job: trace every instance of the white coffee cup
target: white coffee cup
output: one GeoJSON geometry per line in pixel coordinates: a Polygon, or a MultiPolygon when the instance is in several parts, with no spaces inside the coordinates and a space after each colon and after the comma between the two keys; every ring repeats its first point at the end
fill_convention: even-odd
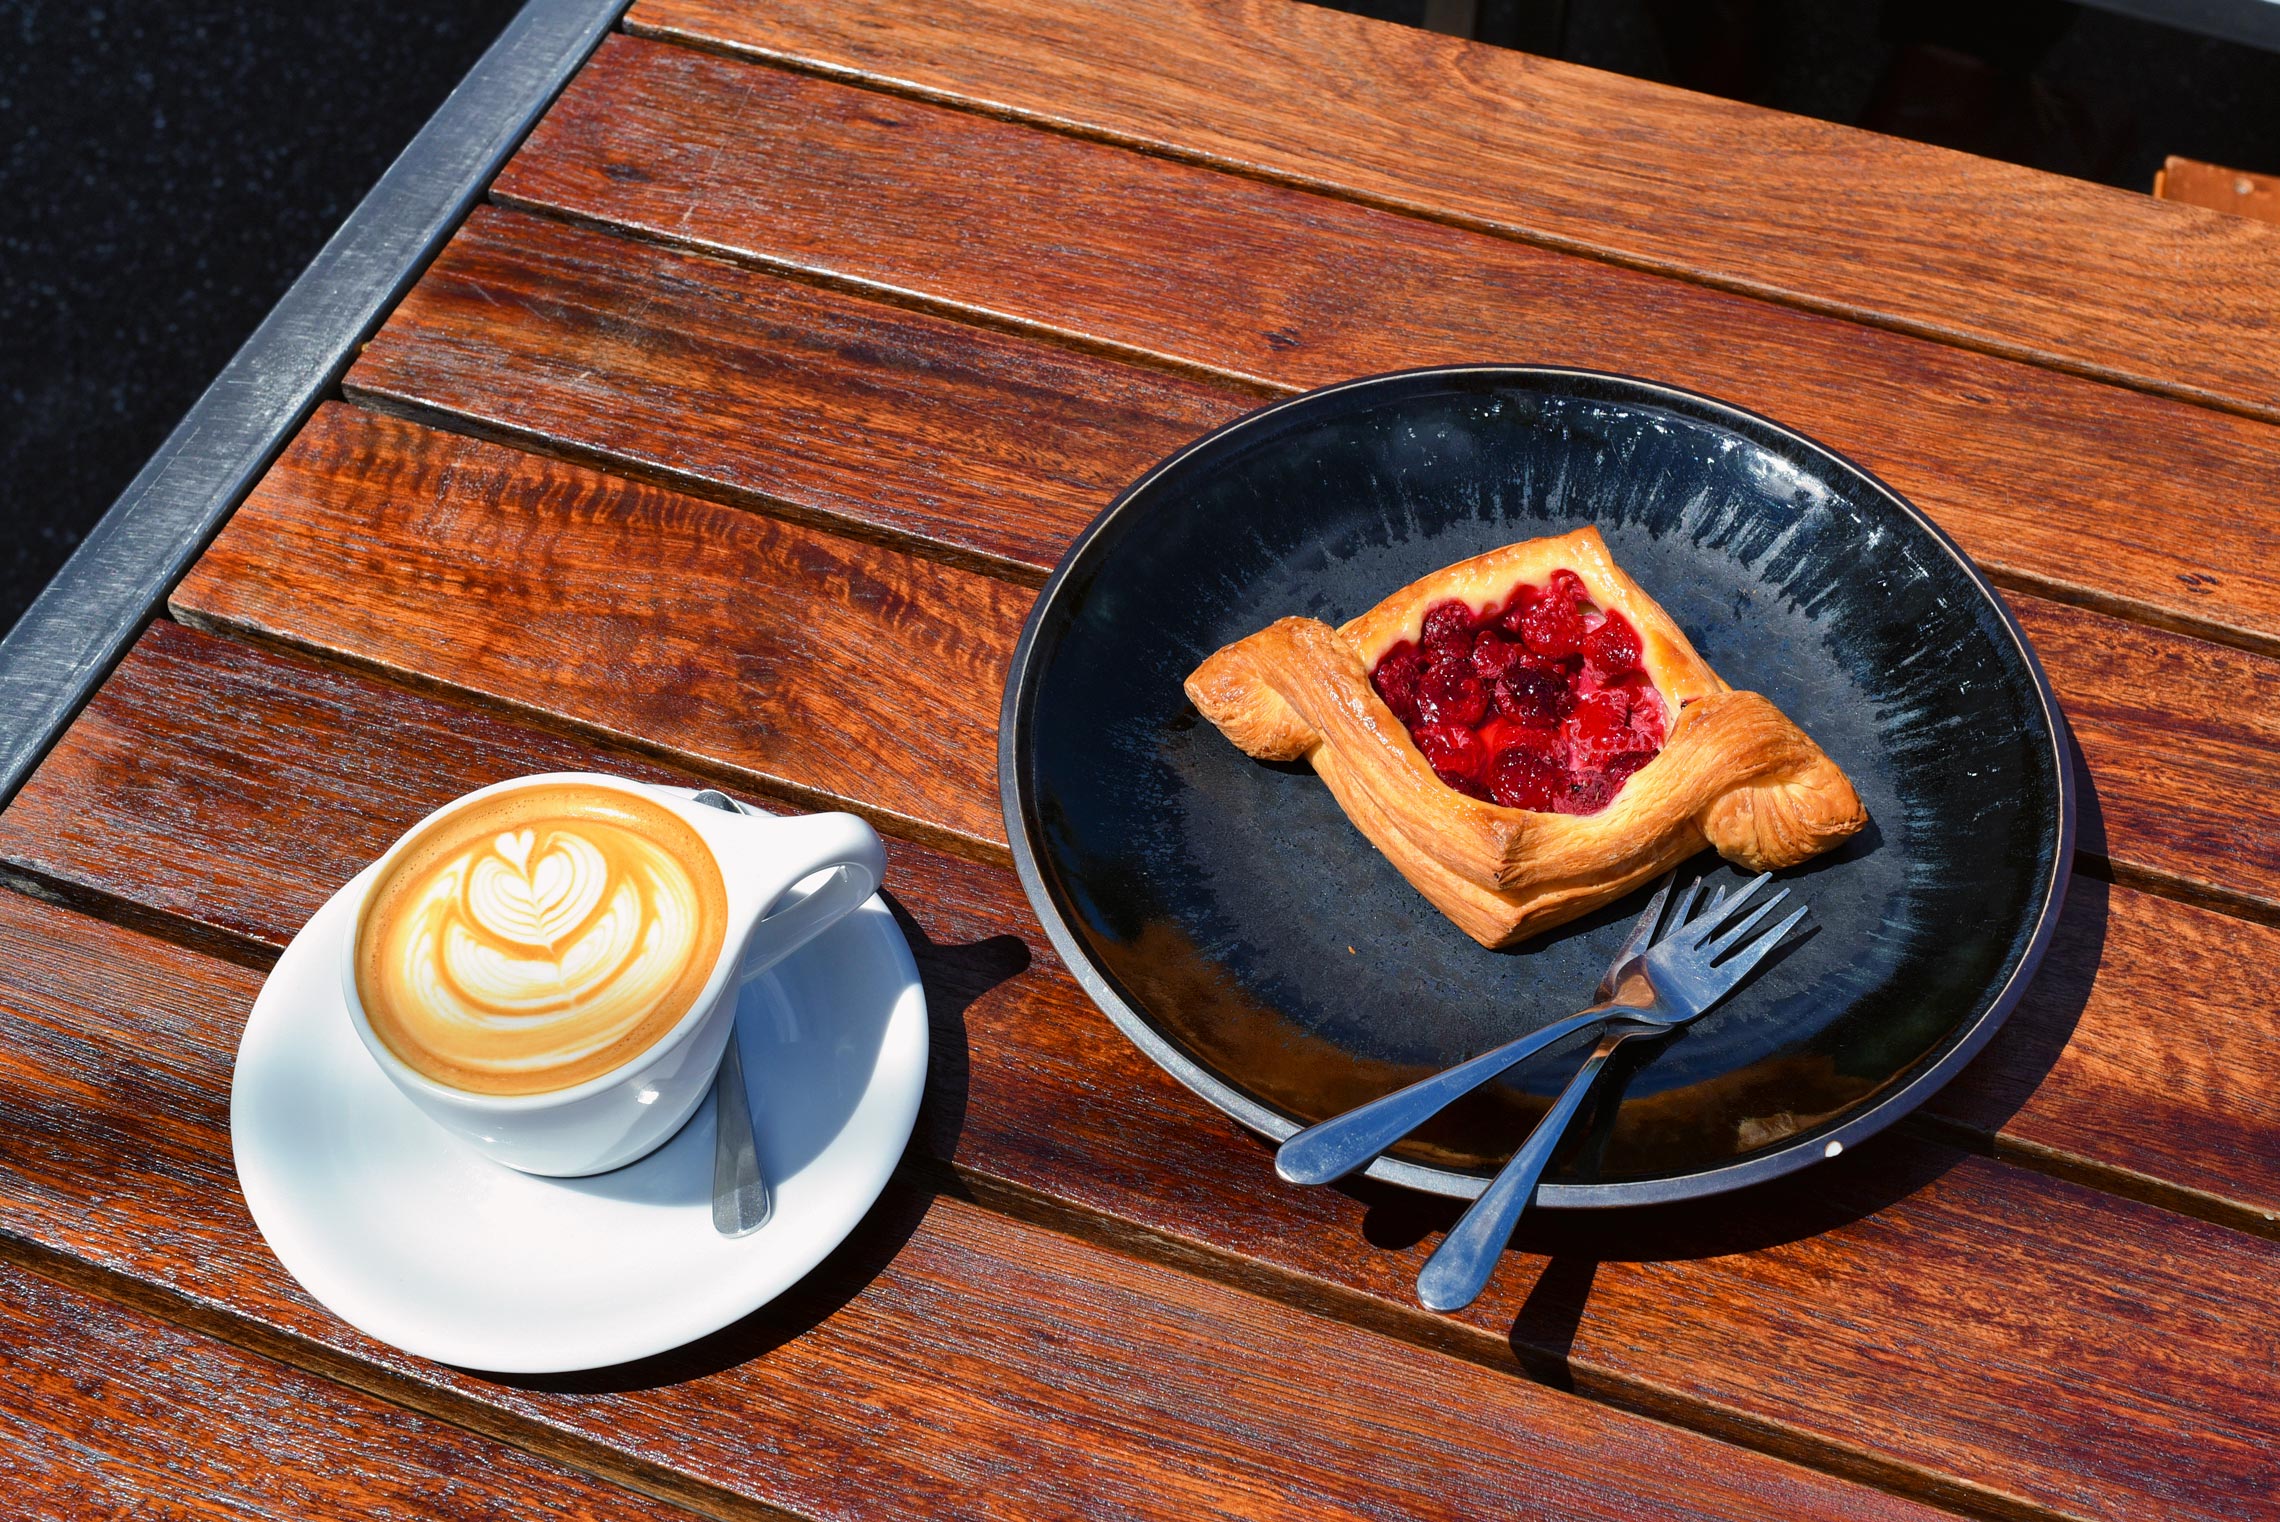
{"type": "Polygon", "coordinates": [[[883,873],[883,850],[876,834],[862,819],[843,813],[797,816],[731,813],[695,802],[684,792],[590,773],[550,773],[508,780],[460,797],[414,825],[364,874],[340,955],[342,991],[355,1029],[381,1070],[423,1112],[486,1156],[526,1173],[577,1177],[625,1166],[665,1143],[687,1121],[711,1087],[732,1031],[740,985],[802,946],[871,897],[883,873]],[[627,792],[666,809],[689,825],[713,854],[727,895],[726,933],[708,980],[683,1017],[641,1053],[613,1070],[564,1089],[520,1095],[482,1094],[443,1084],[409,1066],[375,1033],[357,983],[357,940],[371,892],[386,879],[407,843],[431,822],[473,803],[510,790],[566,783],[627,792]],[[801,880],[826,871],[833,875],[795,902],[776,907],[801,880]]]}

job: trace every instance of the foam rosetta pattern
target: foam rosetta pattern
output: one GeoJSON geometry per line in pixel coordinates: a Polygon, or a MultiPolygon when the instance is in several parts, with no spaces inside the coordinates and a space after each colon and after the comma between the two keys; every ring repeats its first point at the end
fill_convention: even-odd
{"type": "Polygon", "coordinates": [[[621,1063],[680,1016],[716,958],[721,939],[717,868],[653,823],[580,814],[492,822],[507,825],[437,841],[410,854],[382,887],[364,927],[359,983],[376,1030],[407,1063],[441,1082],[490,1093],[535,1092],[568,1086],[621,1063]]]}

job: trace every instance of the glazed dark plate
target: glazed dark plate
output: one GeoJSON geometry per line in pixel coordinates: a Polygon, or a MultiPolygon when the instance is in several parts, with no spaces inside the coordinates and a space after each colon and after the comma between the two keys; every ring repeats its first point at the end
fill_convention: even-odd
{"type": "MultiPolygon", "coordinates": [[[[1352,826],[1309,768],[1254,762],[1194,713],[1180,684],[1205,655],[1285,614],[1342,622],[1424,573],[1500,545],[1596,523],[1619,563],[1659,601],[1728,683],[1768,694],[1853,778],[1873,824],[1845,848],[1783,875],[1811,910],[1810,932],[1782,949],[1727,1002],[1613,1073],[1541,1188],[1546,1206],[1612,1206],[1713,1194],[1836,1155],[1920,1103],[1983,1046],[2017,1000],[2050,938],[2069,874],[2076,802],[2056,705],[2023,634],[1962,552],[1898,494],[1837,454],[1756,415],[1664,385],[1575,370],[1483,366],[1408,372],[1329,387],[1252,412],[1163,461],[1122,494],[1074,545],[1036,604],[1012,666],[1001,733],[1000,789],[1023,883],[1060,953],[1106,1013],[1155,1061],[1238,1120],[1275,1139],[1582,1008],[1645,892],[1506,952],[1483,951],[1423,900],[1352,826]]],[[[1533,1059],[1379,1161],[1373,1175],[1442,1194],[1477,1195],[1575,1069],[1580,1042],[1533,1059]]],[[[1738,876],[1707,852],[1684,870],[1728,882],[1738,876]]]]}

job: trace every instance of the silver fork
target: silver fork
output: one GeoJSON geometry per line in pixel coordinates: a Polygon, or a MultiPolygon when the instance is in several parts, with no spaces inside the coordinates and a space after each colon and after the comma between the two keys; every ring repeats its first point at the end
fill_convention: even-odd
{"type": "Polygon", "coordinates": [[[1599,1007],[1602,1017],[1617,1020],[1502,1171],[1444,1239],[1421,1270],[1416,1286],[1422,1304],[1436,1311],[1454,1311],[1472,1302],[1485,1286],[1562,1137],[1615,1051],[1628,1039],[1665,1033],[1694,1019],[1723,999],[1809,912],[1802,905],[1765,932],[1745,941],[1751,930],[1788,896],[1783,888],[1721,934],[1715,934],[1768,879],[1763,874],[1729,898],[1721,892],[1689,921],[1688,916],[1701,883],[1691,885],[1675,907],[1672,930],[1636,960],[1637,978],[1599,1007]]]}
{"type": "Polygon", "coordinates": [[[1610,962],[1594,994],[1593,1007],[1293,1135],[1276,1152],[1277,1174],[1292,1183],[1323,1184],[1364,1166],[1451,1103],[1539,1051],[1605,1020],[1658,926],[1676,874],[1674,870],[1663,877],[1645,909],[1610,962]]]}

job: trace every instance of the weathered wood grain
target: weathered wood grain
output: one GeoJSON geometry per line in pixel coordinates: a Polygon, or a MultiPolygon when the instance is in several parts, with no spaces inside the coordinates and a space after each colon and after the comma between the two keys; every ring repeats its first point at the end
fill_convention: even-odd
{"type": "MultiPolygon", "coordinates": [[[[430,681],[875,814],[895,828],[993,854],[1004,847],[994,776],[996,706],[1029,593],[952,567],[338,404],[321,410],[172,598],[178,617],[253,633],[430,681]]],[[[2013,594],[2075,727],[2101,813],[2083,844],[2127,874],[2202,899],[2280,915],[2280,772],[2264,760],[2280,739],[2280,660],[2013,594]]],[[[937,477],[957,479],[966,457],[950,451],[929,462],[937,477]]]]}
{"type": "Polygon", "coordinates": [[[1088,521],[1128,479],[1193,436],[1257,404],[1259,393],[1237,385],[1199,381],[1063,349],[515,213],[479,208],[390,318],[345,379],[349,395],[453,411],[502,432],[679,485],[704,483],[784,513],[946,547],[989,566],[1051,564],[1072,523],[1088,521]]]}
{"type": "MultiPolygon", "coordinates": [[[[0,818],[0,863],[116,915],[139,911],[167,918],[162,934],[199,927],[244,945],[281,947],[330,891],[434,805],[521,772],[598,767],[662,781],[695,781],[669,765],[324,666],[159,623],[0,818]],[[296,824],[310,800],[322,800],[328,828],[315,835],[296,824]]],[[[2228,987],[2242,968],[2280,959],[2280,930],[2078,877],[2059,939],[2021,1009],[1991,1051],[1931,1107],[2004,1144],[2068,1157],[2085,1168],[2155,1179],[2224,1202],[2243,1220],[2280,1216],[2280,1027],[2258,1018],[2178,1021],[2173,990],[2228,987]]],[[[1009,956],[1018,937],[1051,960],[1009,872],[954,869],[932,850],[891,845],[912,904],[973,904],[956,939],[994,942],[1009,956]]],[[[1077,1024],[1091,1020],[1075,987],[1060,982],[1055,1005],[1077,1024]]]]}
{"type": "Polygon", "coordinates": [[[2052,680],[2087,773],[2085,850],[2110,859],[2125,878],[2135,874],[2190,895],[2237,904],[2268,918],[2280,911],[2280,711],[2280,659],[2233,649],[2030,597],[2012,594],[2008,599],[2052,680]]]}
{"type": "Polygon", "coordinates": [[[365,1340],[309,1302],[267,1255],[235,1191],[226,1134],[229,1060],[258,975],[9,893],[0,893],[0,1093],[17,1143],[1,1158],[0,1237],[161,1288],[185,1308],[314,1363],[363,1365],[391,1394],[670,1489],[677,1483],[709,1502],[736,1495],[808,1516],[1380,1518],[1473,1510],[1529,1517],[1922,1518],[1923,1508],[1391,1339],[1376,1336],[956,1202],[893,1189],[851,1240],[781,1301],[680,1353],[593,1375],[499,1382],[405,1357],[365,1340]]]}
{"type": "MultiPolygon", "coordinates": [[[[1046,947],[1008,871],[898,844],[889,873],[928,983],[937,1059],[922,1123],[927,1149],[984,1198],[1476,1357],[1553,1372],[1590,1392],[1933,1494],[2089,1516],[2214,1513],[2277,1478],[2248,1454],[2280,1407],[2262,1373],[2274,1349],[2258,1300],[2280,1285],[2280,1246],[1913,1141],[1888,1142],[1784,1185],[1683,1210],[1537,1222],[1486,1299],[1452,1323],[1415,1311],[1408,1286],[1447,1208],[1384,1189],[1294,1190],[1273,1180],[1267,1152],[1155,1069],[1091,1008],[1046,947]]],[[[454,793],[517,771],[590,764],[670,780],[668,769],[309,662],[159,624],[0,820],[0,859],[41,887],[95,904],[136,903],[274,945],[401,827],[454,793]]],[[[2258,1019],[2184,1027],[2149,991],[2280,949],[2280,932],[2101,884],[2085,883],[2030,1003],[1941,1107],[2011,1146],[2212,1196],[2244,1219],[2280,1204],[2280,1037],[2258,1019]]]]}
{"type": "MultiPolygon", "coordinates": [[[[160,934],[205,933],[224,955],[282,946],[332,890],[438,802],[506,777],[541,770],[597,768],[687,785],[698,779],[666,764],[303,660],[159,623],[0,818],[0,869],[30,875],[42,891],[71,893],[114,917],[156,916],[160,934]],[[312,834],[298,823],[309,800],[322,800],[328,828],[312,834]]],[[[1986,1055],[1928,1107],[1995,1145],[2056,1159],[2109,1182],[2145,1179],[2212,1201],[2230,1220],[2280,1220],[2280,1024],[2257,1017],[2178,1019],[2176,990],[2229,988],[2243,969],[2280,961],[2280,930],[2077,876],[2058,938],[2021,1007],[1986,1055]]],[[[907,899],[923,917],[934,905],[963,907],[950,939],[995,947],[970,965],[951,956],[928,971],[963,989],[990,966],[1037,958],[1054,981],[1052,1025],[1099,1023],[1056,967],[1010,873],[953,866],[931,849],[890,844],[907,899]]],[[[922,956],[949,953],[937,939],[922,937],[922,956]]]]}
{"type": "Polygon", "coordinates": [[[319,411],[171,597],[177,616],[349,657],[369,666],[474,693],[813,797],[842,800],[909,832],[1003,847],[994,784],[996,718],[1004,672],[1030,593],[963,570],[335,403],[319,411]]]}
{"type": "Polygon", "coordinates": [[[2163,169],[2156,172],[2152,193],[2157,198],[2247,217],[2270,223],[2280,223],[2280,176],[2252,173],[2172,154],[2167,157],[2163,169]]]}
{"type": "MultiPolygon", "coordinates": [[[[1688,1209],[1531,1221],[1493,1294],[1456,1320],[1424,1316],[1407,1289],[1447,1210],[1381,1189],[1295,1191],[1273,1182],[1264,1151],[1144,1063],[1054,965],[1003,869],[898,843],[894,879],[928,979],[936,1046],[919,1157],[854,1240],[782,1303],[681,1355],[597,1377],[501,1385],[374,1348],[306,1302],[268,1259],[230,1184],[225,1106],[230,1053],[258,974],[173,940],[257,962],[322,890],[426,806],[500,772],[579,763],[665,775],[659,755],[799,801],[847,800],[900,831],[987,856],[997,840],[989,767],[997,684],[1027,595],[944,561],[1023,576],[1139,465],[1248,402],[1246,365],[1225,385],[490,211],[405,323],[381,337],[354,390],[765,510],[767,517],[330,407],[176,598],[181,615],[477,699],[478,709],[163,624],[0,824],[0,871],[171,939],[0,892],[0,1255],[69,1265],[257,1347],[503,1439],[719,1512],[757,1503],[808,1513],[1245,1515],[1910,1516],[1922,1509],[1703,1433],[1996,1515],[2241,1517],[2280,1493],[2276,1242],[1905,1136],[1773,1187],[1688,1209]],[[495,365],[571,419],[624,411],[616,442],[496,403],[495,365]],[[1702,1431],[1679,1431],[1511,1378],[1512,1363],[1702,1431]],[[784,520],[806,518],[924,551],[907,556],[784,520]],[[429,355],[472,402],[424,385],[429,355]]],[[[1602,236],[1620,259],[1733,285],[1732,261],[1781,297],[2271,416],[2270,245],[2176,238],[2209,222],[2104,220],[2106,245],[2018,232],[2111,209],[2023,177],[1984,236],[1908,241],[1949,223],[1859,169],[1826,193],[1839,233],[1896,194],[1897,249],[1777,243],[1802,206],[1788,179],[1741,205],[1772,144],[1844,159],[1864,143],[1647,90],[1626,134],[1596,118],[1437,109],[1512,65],[1282,8],[1164,5],[1079,18],[1023,0],[943,23],[891,0],[858,16],[745,15],[737,25],[879,55],[797,60],[929,92],[1043,115],[1069,80],[1098,104],[1078,132],[1155,142],[1116,111],[1161,103],[1162,148],[1386,202],[1448,191],[1432,214],[1558,244],[1602,236]],[[1258,49],[1321,62],[1354,37],[1382,54],[1300,133],[1258,49]],[[1588,227],[1544,231],[1540,208],[1579,217],[1584,183],[1652,162],[1696,177],[1697,210],[1657,178],[1588,227]],[[2105,274],[2166,255],[2138,292],[2201,281],[2174,329],[2122,323],[2105,274]],[[1488,71],[1411,94],[1399,140],[1371,71],[1386,61],[1488,71]],[[1541,187],[1510,171],[1580,132],[1606,151],[1541,187]],[[1099,55],[1041,60],[1054,27],[1098,24],[1099,55]]],[[[2187,1024],[2159,993],[2262,963],[2273,930],[2097,883],[2075,899],[2051,971],[2002,1043],[1942,1102],[1947,1121],[2045,1165],[2269,1232],[2278,1172],[2270,1021],[2187,1024]]],[[[2115,872],[2270,910],[2275,850],[2242,816],[2270,801],[2271,662],[2072,610],[2026,607],[2082,730],[2115,872]]],[[[2127,546],[2051,465],[1969,438],[1959,512],[2041,555],[2083,538],[2077,569],[2012,578],[2258,643],[2271,594],[2260,553],[2200,544],[2266,528],[2150,482],[2154,542],[2137,574],[2188,589],[2125,595],[2097,562],[2127,546]],[[2051,496],[2048,516],[1994,503],[2003,480],[2051,496]]],[[[2147,473],[2095,432],[2148,407],[2196,423],[2190,473],[2218,498],[2265,479],[2264,429],[2118,394],[2035,439],[2081,438],[2084,478],[2136,490],[2147,473]]],[[[763,249],[738,254],[1193,361],[998,298],[763,249]]],[[[2004,367],[1861,329],[1867,342],[1924,353],[1916,387],[1953,390],[2004,367]]],[[[2006,395],[1920,416],[2028,426],[2006,395]]],[[[2021,369],[2019,398],[2106,393],[2021,369]]],[[[1631,273],[1673,303],[1751,304],[1631,273]]],[[[1324,225],[1350,239],[1354,204],[1322,197],[1324,225]]],[[[1598,76],[1537,78],[1536,108],[1598,76]]],[[[657,26],[724,7],[655,0],[657,26]]]]}
{"type": "MultiPolygon", "coordinates": [[[[2280,432],[2268,424],[1487,235],[958,111],[638,39],[614,38],[579,77],[493,187],[499,199],[752,261],[1107,342],[1288,389],[1429,363],[1523,360],[1617,371],[1687,386],[1767,414],[1839,448],[1897,486],[2006,580],[2275,648],[2280,630],[2280,432]]],[[[500,269],[485,265],[497,302],[415,298],[384,343],[390,386],[455,409],[649,464],[702,449],[703,420],[677,416],[646,439],[638,393],[591,408],[546,393],[564,350],[590,347],[574,314],[606,304],[643,310],[665,349],[697,318],[628,285],[540,304],[521,297],[533,277],[500,269]]],[[[956,524],[957,543],[994,524],[956,524]]],[[[999,532],[1036,536],[1020,519],[999,532]]]]}
{"type": "Polygon", "coordinates": [[[440,1522],[444,1519],[575,1518],[588,1522],[690,1515],[501,1444],[120,1307],[19,1269],[0,1265],[0,1348],[5,1350],[9,1377],[0,1381],[0,1451],[6,1454],[8,1514],[19,1519],[96,1517],[258,1519],[297,1522],[319,1517],[440,1522]]]}
{"type": "Polygon", "coordinates": [[[2267,1234],[2280,1235],[2280,1018],[2280,1002],[2253,970],[2280,964],[2280,930],[2076,874],[2053,945],[2021,1004],[1985,1054],[1925,1106],[1927,1113],[1994,1141],[1997,1151],[2025,1156],[2108,1187],[2196,1209],[2267,1234]]]}
{"type": "Polygon", "coordinates": [[[905,0],[850,7],[754,7],[735,0],[639,0],[628,28],[830,73],[1494,229],[1501,232],[2274,417],[2280,379],[2271,291],[2280,281],[2280,230],[1965,155],[1280,0],[1147,0],[1143,4],[1008,0],[951,8],[905,0]]]}

